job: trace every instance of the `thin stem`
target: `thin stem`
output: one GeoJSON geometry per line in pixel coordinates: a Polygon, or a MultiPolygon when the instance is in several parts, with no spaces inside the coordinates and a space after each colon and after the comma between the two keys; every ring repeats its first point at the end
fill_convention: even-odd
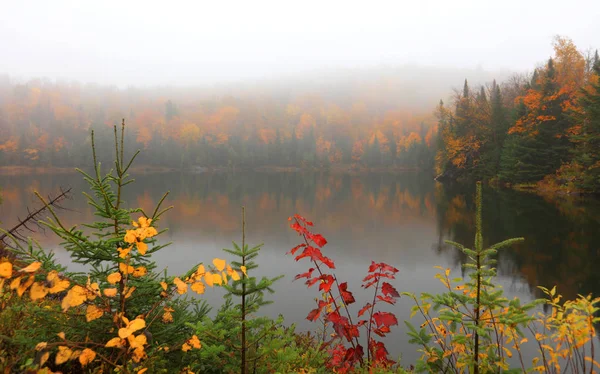
{"type": "Polygon", "coordinates": [[[372,325],[373,317],[374,310],[376,302],[376,297],[378,292],[380,280],[382,278],[378,277],[375,290],[373,297],[370,313],[369,318],[369,323],[367,333],[367,361],[370,362],[371,340],[372,325]]]}
{"type": "MultiPolygon", "coordinates": [[[[242,342],[241,357],[241,374],[247,374],[246,352],[247,348],[246,335],[246,283],[244,280],[242,283],[241,317],[242,321],[242,325],[241,338],[242,342]]],[[[243,251],[242,260],[242,264],[245,268],[246,262],[246,257],[245,234],[245,208],[246,207],[242,206],[242,253],[243,251]]]]}

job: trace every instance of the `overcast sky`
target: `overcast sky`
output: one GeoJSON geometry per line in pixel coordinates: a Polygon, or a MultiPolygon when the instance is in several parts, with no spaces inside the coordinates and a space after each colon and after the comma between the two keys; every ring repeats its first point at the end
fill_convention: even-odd
{"type": "Polygon", "coordinates": [[[333,1],[329,0],[275,1],[250,0],[238,1],[215,0],[177,1],[48,1],[6,0],[0,7],[0,72],[20,78],[43,77],[122,85],[190,85],[251,78],[260,78],[325,68],[389,66],[411,63],[451,67],[480,67],[487,69],[531,70],[533,65],[550,57],[552,37],[557,34],[570,37],[582,49],[600,46],[600,0],[541,1],[533,0],[457,0],[333,1]]]}

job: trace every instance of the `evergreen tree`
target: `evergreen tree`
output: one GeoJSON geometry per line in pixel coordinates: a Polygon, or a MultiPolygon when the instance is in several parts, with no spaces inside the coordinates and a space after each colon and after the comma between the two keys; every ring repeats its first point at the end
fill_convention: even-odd
{"type": "MultiPolygon", "coordinates": [[[[240,302],[236,306],[241,328],[240,335],[240,373],[249,373],[249,363],[254,362],[260,358],[255,348],[259,343],[272,321],[267,318],[248,318],[252,315],[256,314],[261,307],[273,303],[264,299],[265,292],[273,293],[272,284],[283,277],[283,275],[272,278],[263,277],[259,282],[256,277],[250,276],[241,277],[239,280],[234,280],[231,285],[224,286],[228,292],[226,298],[230,299],[234,297],[239,298],[240,302]],[[252,346],[254,355],[248,355],[249,351],[252,346]]],[[[233,242],[234,249],[224,249],[224,251],[237,257],[239,261],[232,261],[231,263],[235,268],[240,269],[244,272],[258,268],[258,264],[253,261],[257,257],[263,244],[250,248],[245,241],[245,208],[242,206],[242,247],[233,242]]]]}
{"type": "Polygon", "coordinates": [[[502,94],[499,86],[494,79],[492,86],[491,99],[490,97],[491,105],[491,124],[492,132],[490,161],[491,165],[491,174],[495,175],[499,172],[500,166],[500,161],[502,149],[508,128],[508,122],[506,116],[506,111],[503,102],[502,94]]]}
{"type": "Polygon", "coordinates": [[[178,111],[176,105],[170,100],[168,100],[165,104],[165,118],[168,123],[173,117],[174,117],[178,115],[178,111]]]}
{"type": "Polygon", "coordinates": [[[579,187],[585,190],[595,192],[600,192],[600,64],[598,61],[598,54],[596,51],[594,72],[596,76],[595,83],[591,84],[590,88],[586,90],[582,90],[582,95],[580,102],[582,109],[582,113],[577,113],[574,117],[581,125],[581,134],[573,137],[577,145],[575,152],[575,161],[583,167],[582,178],[579,187]]]}

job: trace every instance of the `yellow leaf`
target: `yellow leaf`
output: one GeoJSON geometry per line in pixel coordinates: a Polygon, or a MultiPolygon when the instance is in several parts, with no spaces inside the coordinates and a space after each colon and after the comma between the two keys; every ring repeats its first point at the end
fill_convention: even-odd
{"type": "Polygon", "coordinates": [[[193,348],[200,349],[201,347],[200,341],[196,335],[193,335],[192,338],[189,339],[188,342],[193,348]]]}
{"type": "Polygon", "coordinates": [[[147,274],[147,270],[144,266],[136,268],[135,269],[132,275],[134,276],[132,277],[138,278],[143,276],[147,274]]]}
{"type": "Polygon", "coordinates": [[[132,248],[132,246],[129,247],[125,249],[119,247],[117,250],[119,253],[119,257],[123,259],[125,259],[130,252],[132,248]]]}
{"type": "Polygon", "coordinates": [[[106,297],[112,297],[116,296],[117,292],[117,289],[115,288],[106,288],[108,289],[104,289],[103,292],[106,297]]]}
{"type": "Polygon", "coordinates": [[[127,229],[126,234],[124,237],[124,241],[130,244],[132,244],[136,242],[137,241],[137,237],[135,231],[136,230],[128,230],[127,229]]]}
{"type": "Polygon", "coordinates": [[[182,281],[177,277],[173,281],[177,288],[177,292],[180,294],[185,294],[187,291],[187,284],[182,281]]]}
{"type": "Polygon", "coordinates": [[[134,270],[133,266],[128,265],[125,263],[120,263],[119,266],[119,270],[121,273],[128,274],[132,273],[134,270]]]}
{"type": "Polygon", "coordinates": [[[30,273],[32,273],[38,270],[41,266],[42,265],[41,262],[34,262],[22,269],[21,268],[21,272],[30,273]]]}
{"type": "Polygon", "coordinates": [[[101,317],[104,313],[105,312],[101,309],[94,305],[88,305],[87,309],[86,310],[86,322],[90,322],[101,317]]]}
{"type": "Polygon", "coordinates": [[[40,358],[40,362],[39,366],[42,367],[43,367],[49,358],[50,357],[50,353],[51,352],[47,351],[43,353],[40,358]]]}
{"type": "Polygon", "coordinates": [[[247,275],[247,271],[246,273],[247,268],[244,266],[240,266],[240,269],[245,276],[248,277],[247,275]]]}
{"type": "Polygon", "coordinates": [[[169,311],[168,311],[164,313],[162,317],[162,322],[165,323],[169,323],[173,322],[173,316],[171,312],[169,311]]]}
{"type": "Polygon", "coordinates": [[[32,285],[32,286],[30,290],[30,296],[32,300],[37,300],[43,298],[48,294],[48,290],[43,284],[36,282],[32,285]]]}
{"type": "Polygon", "coordinates": [[[35,278],[34,275],[30,275],[27,280],[24,283],[20,284],[18,288],[17,289],[17,293],[20,298],[34,282],[35,278]]]}
{"type": "Polygon", "coordinates": [[[67,311],[71,307],[79,306],[80,305],[87,300],[87,291],[82,287],[78,285],[74,285],[69,291],[62,301],[62,304],[61,304],[63,311],[67,311]]]}
{"type": "Polygon", "coordinates": [[[116,284],[118,282],[122,279],[121,273],[119,272],[115,272],[108,275],[107,278],[108,283],[112,284],[116,284]]]}
{"type": "Polygon", "coordinates": [[[226,261],[222,259],[216,258],[212,260],[215,267],[216,267],[218,271],[222,271],[225,269],[226,261]]]}
{"type": "Polygon", "coordinates": [[[56,365],[60,365],[67,361],[71,358],[72,352],[73,354],[72,350],[65,346],[59,346],[58,349],[55,360],[56,365]]]}
{"type": "Polygon", "coordinates": [[[213,281],[214,279],[211,272],[206,272],[205,277],[204,276],[206,284],[210,287],[213,287],[213,281]]]}
{"type": "Polygon", "coordinates": [[[94,360],[96,356],[96,353],[92,350],[88,348],[87,348],[82,351],[82,352],[79,357],[79,361],[83,367],[84,366],[85,366],[94,360]]]}
{"type": "MultiPolygon", "coordinates": [[[[22,276],[20,276],[12,280],[9,286],[10,289],[13,290],[17,289],[20,285],[22,278],[22,276]]],[[[12,265],[11,266],[12,268],[12,265]]]]}
{"type": "Polygon", "coordinates": [[[58,278],[56,278],[51,281],[51,286],[48,291],[49,291],[49,293],[53,294],[65,291],[70,286],[70,282],[67,280],[62,280],[58,278]]]}
{"type": "Polygon", "coordinates": [[[123,339],[127,338],[129,336],[134,332],[139,330],[145,327],[146,325],[146,321],[140,318],[137,318],[127,323],[127,327],[119,329],[119,337],[123,339]]]}
{"type": "Polygon", "coordinates": [[[148,247],[146,243],[142,242],[136,242],[138,251],[141,255],[145,255],[147,251],[148,247]]]}
{"type": "Polygon", "coordinates": [[[240,280],[240,276],[239,276],[238,272],[232,269],[231,266],[227,265],[227,272],[230,277],[235,281],[236,281],[240,280]]]}
{"type": "Polygon", "coordinates": [[[203,264],[200,264],[197,269],[194,275],[194,279],[199,280],[205,275],[205,268],[203,264]]]}
{"type": "Polygon", "coordinates": [[[196,282],[191,285],[191,289],[197,293],[199,294],[203,294],[205,291],[205,287],[203,283],[201,282],[196,282]]]}
{"type": "Polygon", "coordinates": [[[106,343],[105,347],[114,347],[119,348],[123,347],[123,343],[121,338],[117,337],[111,339],[106,343]]]}
{"type": "Polygon", "coordinates": [[[135,349],[134,349],[132,357],[133,361],[137,363],[138,362],[139,362],[146,357],[146,354],[143,348],[144,347],[139,347],[135,349]]]}
{"type": "Polygon", "coordinates": [[[6,278],[10,278],[12,275],[13,266],[12,265],[10,262],[5,262],[0,264],[0,277],[6,278]]]}
{"type": "Polygon", "coordinates": [[[60,332],[56,335],[63,340],[65,340],[66,339],[65,334],[64,332],[60,332]]]}
{"type": "Polygon", "coordinates": [[[125,296],[124,294],[125,299],[130,298],[135,290],[137,288],[135,287],[127,288],[127,286],[124,290],[125,296]]]}
{"type": "Polygon", "coordinates": [[[139,334],[141,335],[135,336],[131,335],[127,337],[129,344],[129,345],[131,349],[142,348],[143,350],[143,346],[147,344],[147,339],[145,335],[143,334],[139,334]]]}

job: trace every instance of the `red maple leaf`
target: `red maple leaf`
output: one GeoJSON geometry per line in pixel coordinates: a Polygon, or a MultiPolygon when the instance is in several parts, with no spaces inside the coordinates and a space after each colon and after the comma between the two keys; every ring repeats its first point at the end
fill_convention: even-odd
{"type": "Polygon", "coordinates": [[[315,269],[314,268],[310,268],[307,272],[296,275],[294,279],[295,280],[303,278],[307,278],[307,279],[311,277],[312,273],[315,269]]]}
{"type": "Polygon", "coordinates": [[[334,283],[335,279],[332,275],[328,274],[324,274],[319,278],[323,281],[322,282],[319,286],[319,290],[321,290],[324,292],[329,292],[331,288],[334,283]]]}
{"type": "Polygon", "coordinates": [[[291,249],[289,253],[292,255],[296,255],[295,254],[297,250],[306,246],[306,244],[302,243],[304,244],[300,244],[291,249]]]}
{"type": "Polygon", "coordinates": [[[363,308],[362,307],[358,313],[358,315],[359,317],[363,315],[368,309],[372,307],[373,306],[369,303],[367,303],[363,308]]]}
{"type": "Polygon", "coordinates": [[[385,296],[377,295],[377,299],[378,299],[389,304],[395,304],[396,302],[395,298],[394,298],[390,296],[385,296]]]}
{"type": "Polygon", "coordinates": [[[353,295],[350,291],[347,291],[347,282],[344,282],[339,285],[339,290],[343,300],[347,305],[351,304],[355,302],[355,299],[353,295]]]}
{"type": "Polygon", "coordinates": [[[400,297],[400,295],[396,289],[390,284],[386,282],[383,282],[381,290],[384,295],[390,296],[398,298],[400,297]]]}
{"type": "Polygon", "coordinates": [[[378,327],[379,326],[387,326],[398,325],[398,321],[395,315],[391,313],[387,312],[378,312],[373,314],[373,317],[378,327]]]}
{"type": "Polygon", "coordinates": [[[322,248],[323,246],[327,244],[327,240],[320,234],[314,234],[316,235],[312,235],[311,239],[315,242],[316,245],[322,248]]]}

